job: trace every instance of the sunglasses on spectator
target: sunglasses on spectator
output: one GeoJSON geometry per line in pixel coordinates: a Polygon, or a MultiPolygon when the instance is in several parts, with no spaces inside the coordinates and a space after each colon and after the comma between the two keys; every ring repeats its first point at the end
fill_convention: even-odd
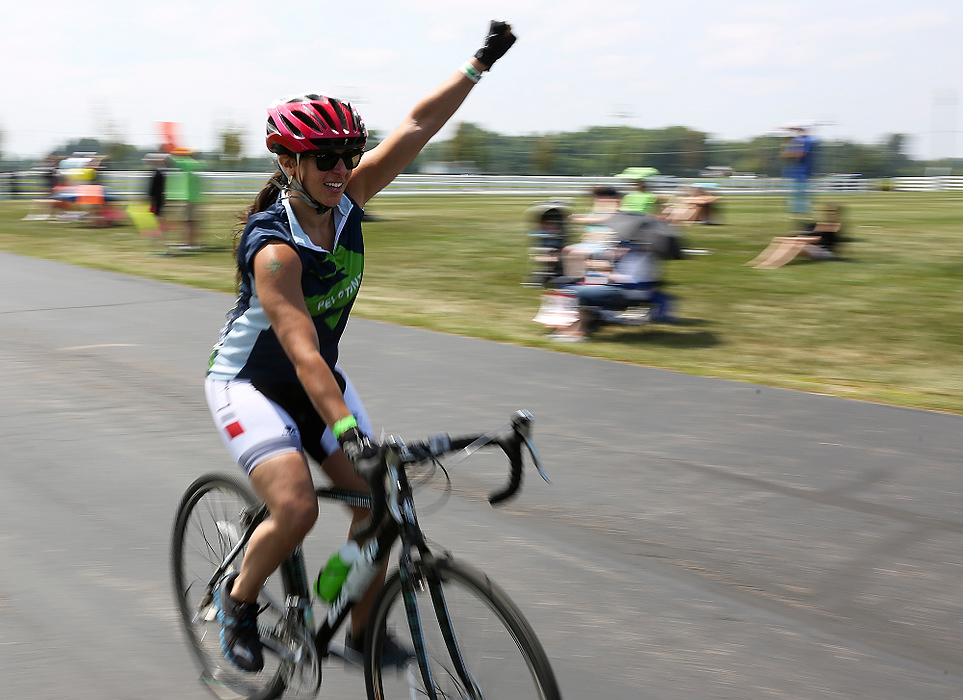
{"type": "Polygon", "coordinates": [[[329,171],[335,168],[339,161],[343,161],[347,169],[353,169],[359,165],[363,152],[362,148],[345,150],[343,153],[328,152],[311,154],[314,158],[318,171],[329,171]]]}

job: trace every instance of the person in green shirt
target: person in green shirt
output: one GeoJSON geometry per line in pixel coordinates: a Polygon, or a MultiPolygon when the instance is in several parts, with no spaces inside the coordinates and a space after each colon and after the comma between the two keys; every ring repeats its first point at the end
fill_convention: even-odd
{"type": "Polygon", "coordinates": [[[192,251],[201,249],[198,241],[200,205],[203,198],[203,190],[200,172],[206,166],[204,162],[195,158],[188,148],[174,148],[171,152],[171,161],[175,169],[168,179],[168,200],[182,203],[183,221],[186,239],[180,249],[192,251]]]}
{"type": "Polygon", "coordinates": [[[629,167],[616,176],[633,181],[635,189],[622,197],[619,209],[623,211],[635,212],[653,215],[659,215],[661,208],[657,196],[648,191],[647,179],[660,173],[653,167],[629,167]]]}

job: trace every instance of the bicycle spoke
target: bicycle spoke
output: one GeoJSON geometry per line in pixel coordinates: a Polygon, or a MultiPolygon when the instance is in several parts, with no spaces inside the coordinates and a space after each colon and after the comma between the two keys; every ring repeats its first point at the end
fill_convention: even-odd
{"type": "Polygon", "coordinates": [[[370,696],[382,700],[425,698],[472,700],[491,700],[500,698],[558,700],[558,689],[548,661],[531,628],[505,594],[480,573],[446,559],[437,561],[437,569],[423,577],[428,589],[412,586],[418,611],[417,617],[406,614],[400,576],[392,577],[376,605],[373,622],[375,631],[371,661],[365,670],[370,696]],[[425,674],[412,660],[401,670],[380,664],[379,646],[387,634],[392,634],[403,644],[415,646],[408,621],[420,621],[429,673],[425,674]]]}
{"type": "MultiPolygon", "coordinates": [[[[224,657],[220,642],[220,626],[216,618],[216,609],[211,601],[209,584],[239,540],[243,529],[239,520],[243,509],[255,501],[247,486],[232,478],[220,476],[211,476],[197,480],[185,497],[178,512],[172,546],[172,561],[174,585],[182,620],[192,651],[202,667],[202,679],[218,697],[244,698],[262,700],[275,697],[283,690],[282,661],[274,652],[265,653],[265,669],[259,673],[248,673],[236,668],[224,657]]],[[[258,621],[270,635],[276,629],[285,611],[269,604],[258,621]]],[[[269,579],[265,589],[273,591],[272,600],[286,599],[279,572],[269,579]]],[[[232,566],[239,564],[242,553],[232,566]]]]}

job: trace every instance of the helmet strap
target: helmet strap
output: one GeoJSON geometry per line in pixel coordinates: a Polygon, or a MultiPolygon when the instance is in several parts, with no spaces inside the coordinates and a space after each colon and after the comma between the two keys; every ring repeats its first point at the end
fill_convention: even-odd
{"type": "MultiPolygon", "coordinates": [[[[315,209],[316,213],[320,215],[325,213],[333,208],[319,203],[312,197],[308,193],[298,180],[297,177],[288,177],[283,168],[278,164],[284,180],[280,189],[286,196],[290,197],[294,196],[301,199],[310,206],[315,209]]],[[[296,154],[297,174],[300,170],[301,154],[296,154]]]]}

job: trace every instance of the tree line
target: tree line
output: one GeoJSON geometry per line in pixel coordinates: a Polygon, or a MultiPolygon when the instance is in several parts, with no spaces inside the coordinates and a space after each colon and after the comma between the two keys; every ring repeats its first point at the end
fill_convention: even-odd
{"type": "MultiPolygon", "coordinates": [[[[474,124],[462,122],[449,140],[431,144],[419,157],[419,163],[435,161],[473,164],[478,172],[519,175],[602,176],[615,174],[630,166],[649,166],[657,168],[662,174],[680,177],[697,177],[708,168],[775,177],[781,176],[783,164],[780,154],[785,139],[775,136],[761,136],[741,141],[712,140],[706,133],[679,126],[656,129],[644,129],[625,126],[599,126],[576,132],[519,136],[508,136],[485,130],[474,124]]],[[[822,140],[818,147],[817,169],[821,174],[856,173],[868,178],[922,175],[929,166],[959,167],[963,161],[916,161],[907,156],[908,138],[902,134],[891,134],[873,144],[862,144],[841,140],[822,140]]]]}
{"type": "MultiPolygon", "coordinates": [[[[457,164],[453,171],[503,175],[610,176],[632,166],[652,166],[663,174],[681,177],[698,177],[709,168],[774,177],[780,176],[783,165],[780,155],[783,138],[766,135],[739,141],[712,140],[707,133],[680,126],[657,129],[645,129],[626,126],[598,126],[575,132],[519,135],[513,136],[496,133],[469,122],[461,122],[450,139],[431,142],[407,171],[421,172],[439,163],[457,164]]],[[[913,160],[907,154],[908,138],[902,134],[891,134],[870,145],[841,140],[822,140],[819,145],[817,167],[819,174],[852,173],[868,178],[923,175],[929,167],[956,168],[963,166],[963,158],[934,161],[913,160]]],[[[199,154],[210,170],[266,171],[273,167],[269,156],[244,157],[242,133],[233,127],[221,132],[217,151],[199,154]]],[[[51,154],[65,156],[75,152],[95,152],[107,156],[106,168],[121,170],[144,168],[143,157],[149,151],[117,141],[86,138],[66,143],[51,154]]],[[[9,170],[32,165],[6,160],[2,169],[9,170]]],[[[377,143],[381,135],[374,131],[369,140],[369,147],[377,143]]]]}

